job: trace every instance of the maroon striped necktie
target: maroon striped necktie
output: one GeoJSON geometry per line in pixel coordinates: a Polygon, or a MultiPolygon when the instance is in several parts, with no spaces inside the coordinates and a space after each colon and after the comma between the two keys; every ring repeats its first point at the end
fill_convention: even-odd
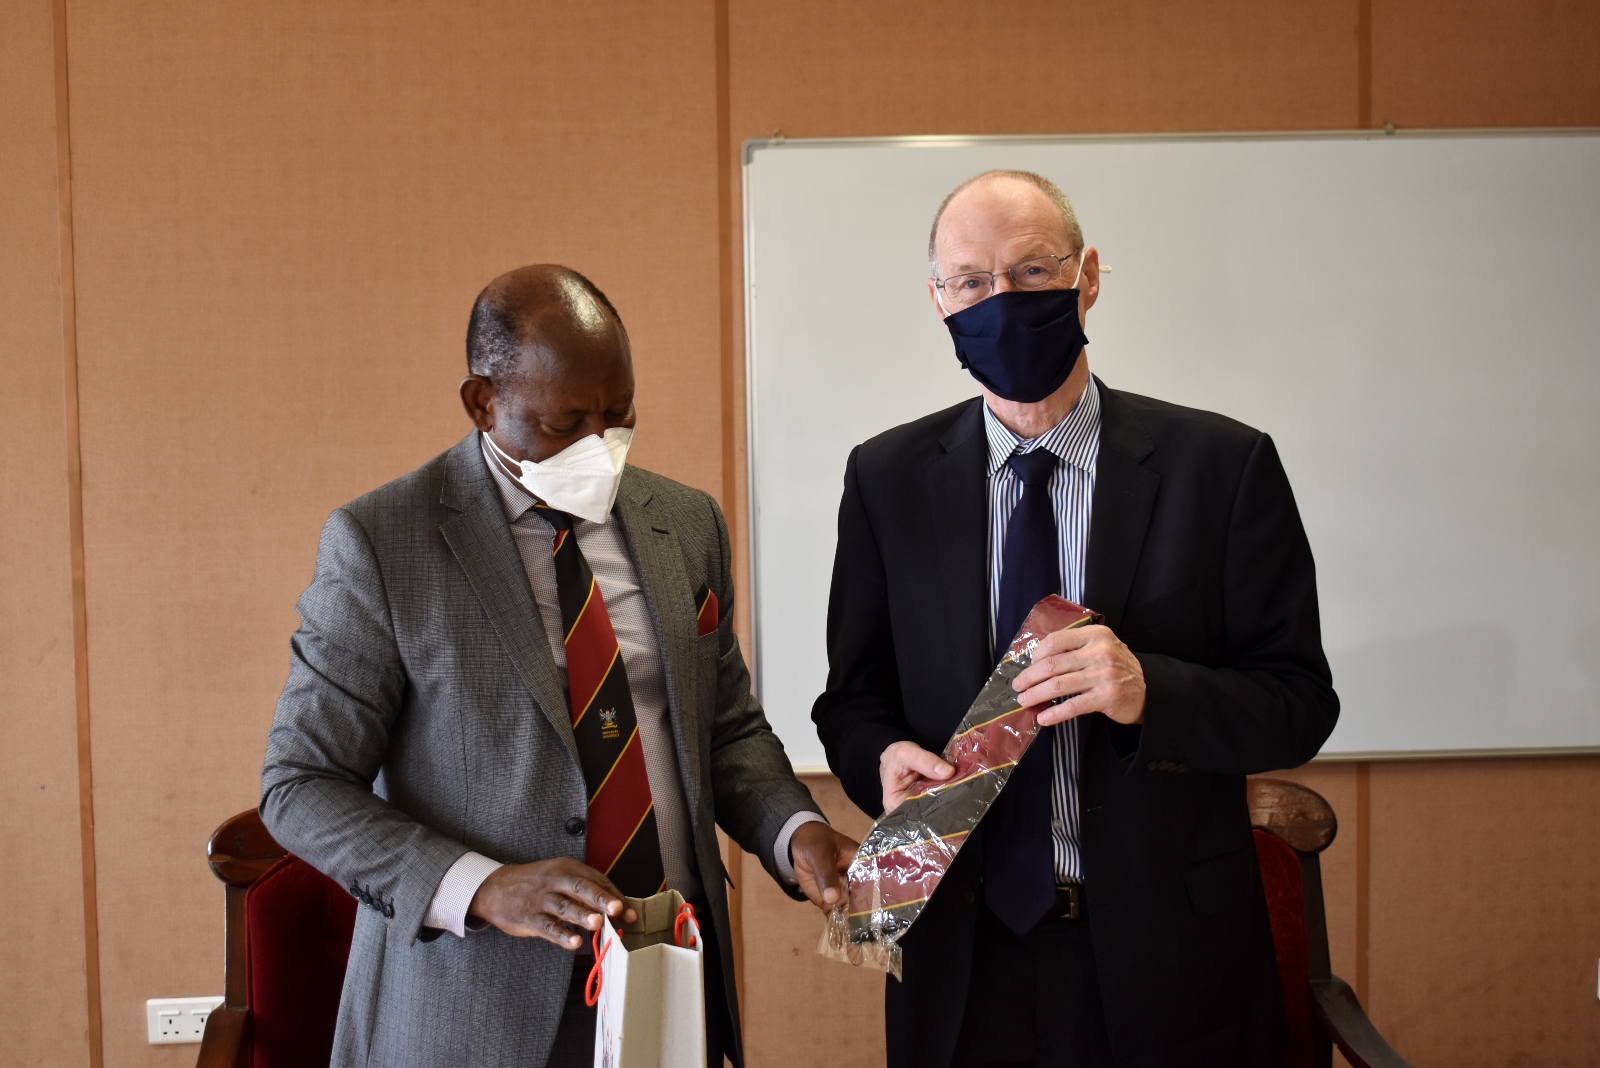
{"type": "Polygon", "coordinates": [[[586,863],[607,875],[625,896],[646,897],[665,890],[665,877],[651,792],[633,701],[620,649],[599,587],[573,535],[571,514],[536,504],[539,514],[555,528],[553,551],[564,632],[570,714],[588,795],[586,863]]]}

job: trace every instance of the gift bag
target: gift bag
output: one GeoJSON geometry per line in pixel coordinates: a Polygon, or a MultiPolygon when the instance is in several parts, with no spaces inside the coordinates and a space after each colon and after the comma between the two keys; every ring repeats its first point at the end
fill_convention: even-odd
{"type": "Polygon", "coordinates": [[[597,1008],[594,1068],[705,1068],[706,1046],[703,982],[703,946],[699,931],[699,919],[677,891],[671,890],[644,899],[624,898],[625,908],[632,907],[638,919],[617,929],[608,918],[592,938],[596,957],[586,985],[586,1003],[597,1008]]]}
{"type": "Polygon", "coordinates": [[[1100,615],[1053,594],[1037,602],[942,752],[942,759],[956,770],[946,781],[921,779],[896,809],[880,818],[863,841],[847,873],[848,891],[844,901],[830,912],[818,949],[824,956],[885,971],[900,978],[900,952],[897,943],[923,909],[965,841],[1001,793],[1014,768],[1038,733],[1037,715],[1044,707],[1020,707],[1011,682],[1032,663],[1033,648],[1049,633],[1099,622],[1100,615]]]}

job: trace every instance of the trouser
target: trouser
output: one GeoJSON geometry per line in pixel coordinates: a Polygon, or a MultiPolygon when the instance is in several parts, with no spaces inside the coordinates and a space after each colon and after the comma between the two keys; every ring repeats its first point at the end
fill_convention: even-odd
{"type": "MultiPolygon", "coordinates": [[[[559,1025],[547,1063],[547,1068],[592,1068],[594,1061],[594,1041],[596,1010],[585,1005],[585,984],[593,963],[592,953],[586,950],[576,958],[559,1025]]],[[[723,1068],[725,1056],[731,1047],[726,994],[723,979],[719,945],[709,906],[703,899],[691,902],[700,921],[700,930],[703,941],[703,972],[708,1068],[723,1068]]]]}
{"type": "Polygon", "coordinates": [[[979,905],[967,999],[951,1068],[1114,1068],[1107,1031],[1087,919],[1055,919],[1043,921],[1025,936],[1015,934],[985,906],[979,905]]]}

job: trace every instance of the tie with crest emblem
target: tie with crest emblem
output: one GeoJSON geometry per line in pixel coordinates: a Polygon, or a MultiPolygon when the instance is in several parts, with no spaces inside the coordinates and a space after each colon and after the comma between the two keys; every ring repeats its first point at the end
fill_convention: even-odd
{"type": "Polygon", "coordinates": [[[553,547],[566,654],[569,707],[588,798],[586,863],[607,875],[624,895],[646,898],[665,889],[665,877],[649,781],[631,692],[617,639],[599,587],[576,541],[571,514],[536,504],[538,514],[555,528],[553,547]]]}

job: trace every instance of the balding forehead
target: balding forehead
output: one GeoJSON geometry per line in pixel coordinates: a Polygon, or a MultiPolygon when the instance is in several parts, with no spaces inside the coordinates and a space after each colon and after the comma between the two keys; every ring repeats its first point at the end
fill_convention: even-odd
{"type": "Polygon", "coordinates": [[[480,294],[469,319],[467,346],[468,367],[473,374],[492,376],[510,370],[525,350],[562,360],[573,354],[612,351],[627,361],[630,357],[627,335],[619,314],[603,292],[579,272],[558,264],[536,264],[512,270],[494,279],[480,294]]]}
{"type": "Polygon", "coordinates": [[[491,299],[518,323],[525,334],[576,331],[597,335],[607,333],[615,327],[613,317],[576,272],[555,265],[538,265],[517,270],[502,276],[491,284],[491,299]]]}
{"type": "Polygon", "coordinates": [[[960,217],[973,210],[998,210],[1008,215],[1024,214],[1037,216],[1042,220],[1066,230],[1066,221],[1046,193],[1031,183],[1004,175],[987,176],[959,191],[951,200],[945,211],[945,218],[960,217]]]}
{"type": "Polygon", "coordinates": [[[937,249],[939,242],[941,223],[952,208],[966,209],[974,197],[1013,198],[1018,206],[1042,202],[1061,223],[1074,248],[1083,248],[1083,235],[1070,201],[1056,183],[1034,172],[1015,170],[990,170],[967,180],[951,191],[940,205],[935,214],[929,237],[928,254],[930,269],[937,273],[937,249]]]}
{"type": "Polygon", "coordinates": [[[575,283],[569,273],[556,265],[536,265],[518,269],[499,276],[487,286],[484,294],[504,307],[514,309],[526,316],[560,310],[566,299],[564,291],[575,283]]]}
{"type": "Polygon", "coordinates": [[[574,275],[568,274],[561,277],[558,282],[561,306],[579,328],[592,333],[607,332],[612,326],[612,317],[596,298],[574,275]]]}

